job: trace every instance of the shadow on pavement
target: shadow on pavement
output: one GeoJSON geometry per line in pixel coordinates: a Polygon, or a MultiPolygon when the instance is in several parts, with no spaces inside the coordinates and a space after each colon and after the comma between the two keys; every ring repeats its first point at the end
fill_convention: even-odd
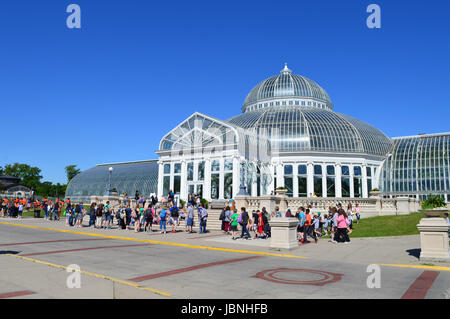
{"type": "Polygon", "coordinates": [[[421,249],[417,248],[418,249],[410,249],[405,252],[409,252],[407,253],[411,256],[417,257],[415,258],[419,259],[420,255],[421,249]]]}
{"type": "Polygon", "coordinates": [[[5,251],[1,250],[0,253],[0,255],[5,254],[18,254],[21,252],[17,251],[7,251],[7,250],[5,251]]]}

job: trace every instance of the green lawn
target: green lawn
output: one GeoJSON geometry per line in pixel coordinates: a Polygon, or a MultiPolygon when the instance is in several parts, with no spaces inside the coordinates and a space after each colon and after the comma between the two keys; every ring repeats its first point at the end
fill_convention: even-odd
{"type": "Polygon", "coordinates": [[[422,213],[413,213],[409,215],[381,216],[373,217],[360,220],[359,224],[353,223],[353,231],[350,237],[373,237],[396,236],[420,234],[417,225],[421,219],[427,217],[422,213]]]}

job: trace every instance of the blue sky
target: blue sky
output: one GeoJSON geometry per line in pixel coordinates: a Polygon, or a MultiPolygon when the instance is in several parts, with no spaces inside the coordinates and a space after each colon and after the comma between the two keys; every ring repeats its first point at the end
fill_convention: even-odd
{"type": "Polygon", "coordinates": [[[327,91],[334,104],[334,110],[360,119],[374,125],[390,137],[450,131],[449,93],[450,89],[450,0],[389,1],[365,0],[222,1],[54,0],[4,0],[0,5],[0,97],[2,137],[1,165],[18,162],[40,167],[45,180],[66,183],[64,167],[73,163],[83,170],[100,163],[152,159],[163,135],[196,111],[222,119],[238,115],[246,95],[259,82],[279,72],[286,61],[293,72],[313,79],[327,91]],[[68,29],[66,25],[66,6],[76,2],[81,8],[81,30],[68,29]],[[381,29],[368,29],[366,8],[371,2],[381,6],[381,29]]]}

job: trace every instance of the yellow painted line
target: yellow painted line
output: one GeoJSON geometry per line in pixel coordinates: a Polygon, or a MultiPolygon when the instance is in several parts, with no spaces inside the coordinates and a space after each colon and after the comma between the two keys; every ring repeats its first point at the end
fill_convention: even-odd
{"type": "MultiPolygon", "coordinates": [[[[168,296],[173,296],[170,293],[152,288],[143,286],[135,283],[124,280],[119,279],[107,276],[81,270],[79,272],[86,275],[99,278],[108,280],[119,283],[136,288],[141,289],[152,292],[159,295],[168,296]]],[[[49,266],[66,270],[70,267],[51,263],[27,257],[11,254],[7,254],[5,255],[29,261],[49,266]]]]}
{"type": "Polygon", "coordinates": [[[17,224],[10,223],[4,222],[0,222],[0,224],[30,228],[43,230],[60,232],[76,234],[98,237],[114,239],[134,241],[163,245],[183,247],[199,249],[230,252],[246,254],[281,257],[290,258],[305,258],[307,257],[285,254],[281,254],[266,252],[251,251],[230,249],[224,248],[205,246],[176,243],[159,241],[134,238],[116,236],[112,236],[100,234],[82,232],[65,230],[40,227],[36,226],[17,224]]]}
{"type": "Polygon", "coordinates": [[[377,264],[381,266],[395,267],[406,268],[421,269],[425,269],[441,271],[450,271],[450,267],[442,266],[436,266],[418,265],[412,265],[394,264],[377,264]]]}

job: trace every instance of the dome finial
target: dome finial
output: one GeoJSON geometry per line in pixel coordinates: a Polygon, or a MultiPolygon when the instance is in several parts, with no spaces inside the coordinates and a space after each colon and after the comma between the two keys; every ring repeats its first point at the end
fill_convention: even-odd
{"type": "Polygon", "coordinates": [[[292,71],[287,67],[287,63],[285,63],[284,69],[279,73],[291,73],[292,71]]]}

